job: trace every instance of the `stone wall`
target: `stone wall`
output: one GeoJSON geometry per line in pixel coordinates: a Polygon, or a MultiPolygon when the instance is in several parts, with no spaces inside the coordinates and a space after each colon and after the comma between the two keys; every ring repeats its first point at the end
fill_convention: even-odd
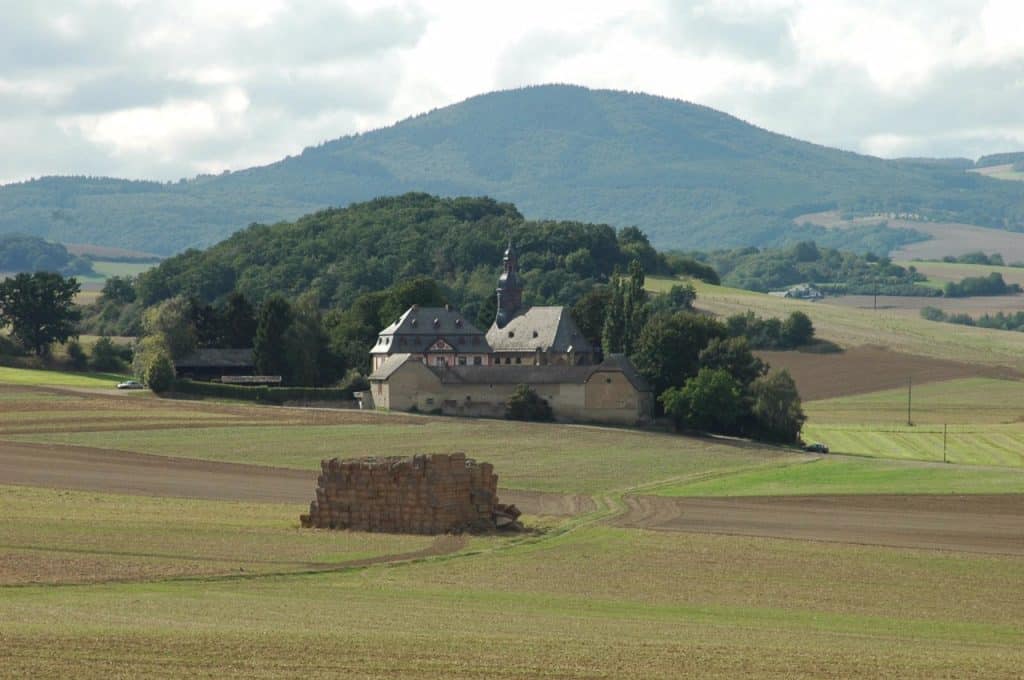
{"type": "Polygon", "coordinates": [[[311,503],[309,514],[300,516],[301,526],[362,531],[437,534],[470,530],[481,531],[517,524],[518,511],[512,506],[504,506],[497,503],[497,477],[490,463],[478,463],[461,453],[416,455],[412,457],[375,457],[343,460],[335,459],[321,461],[322,474],[318,478],[315,501],[311,503]]]}

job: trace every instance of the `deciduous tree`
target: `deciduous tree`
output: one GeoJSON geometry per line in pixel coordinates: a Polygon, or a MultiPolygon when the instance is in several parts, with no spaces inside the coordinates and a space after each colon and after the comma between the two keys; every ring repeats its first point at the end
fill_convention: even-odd
{"type": "Polygon", "coordinates": [[[53,272],[37,272],[33,274],[23,273],[0,282],[0,327],[10,325],[12,335],[21,346],[39,356],[45,356],[49,354],[51,344],[55,342],[63,343],[72,337],[77,337],[77,324],[81,313],[75,308],[74,297],[80,290],[80,285],[75,278],[66,278],[53,272]]]}

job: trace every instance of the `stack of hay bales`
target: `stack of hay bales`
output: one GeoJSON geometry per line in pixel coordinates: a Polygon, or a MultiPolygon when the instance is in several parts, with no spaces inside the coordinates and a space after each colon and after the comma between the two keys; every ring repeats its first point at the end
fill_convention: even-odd
{"type": "MultiPolygon", "coordinates": [[[[496,527],[497,479],[490,464],[477,462],[461,453],[416,455],[412,457],[376,457],[342,460],[336,458],[322,461],[315,501],[311,503],[309,514],[300,516],[301,526],[375,532],[437,534],[469,530],[484,531],[496,527]]],[[[498,516],[504,528],[509,507],[519,516],[514,506],[499,506],[498,516]]]]}

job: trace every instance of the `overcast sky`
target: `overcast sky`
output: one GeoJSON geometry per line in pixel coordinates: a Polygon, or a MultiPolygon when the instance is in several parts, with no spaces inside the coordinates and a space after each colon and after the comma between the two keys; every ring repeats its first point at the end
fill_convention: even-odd
{"type": "Polygon", "coordinates": [[[707,1],[483,0],[53,0],[27,2],[0,0],[0,184],[47,174],[85,174],[166,180],[271,162],[322,141],[374,128],[490,90],[553,82],[648,92],[712,106],[774,131],[824,144],[879,155],[975,156],[1024,148],[1024,0],[711,0],[707,1]]]}

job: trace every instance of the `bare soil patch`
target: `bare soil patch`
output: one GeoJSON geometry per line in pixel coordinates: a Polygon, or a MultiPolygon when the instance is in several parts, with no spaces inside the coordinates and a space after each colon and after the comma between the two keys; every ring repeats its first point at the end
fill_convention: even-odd
{"type": "Polygon", "coordinates": [[[914,355],[889,350],[878,346],[865,345],[850,348],[841,353],[821,354],[787,351],[758,351],[758,355],[774,368],[785,369],[793,376],[803,401],[807,401],[872,392],[906,386],[908,377],[918,384],[972,377],[1016,379],[1022,376],[1011,368],[976,365],[914,355]]]}
{"type": "MultiPolygon", "coordinates": [[[[83,447],[43,444],[0,442],[0,484],[83,490],[135,495],[193,498],[209,500],[307,504],[315,486],[318,472],[261,466],[198,460],[83,447]]],[[[584,496],[499,489],[499,498],[506,503],[514,503],[525,513],[534,515],[569,516],[594,509],[594,501],[584,496]]]]}
{"type": "Polygon", "coordinates": [[[669,531],[753,536],[855,544],[1024,556],[1024,495],[972,496],[906,496],[828,496],[729,498],[676,498],[645,496],[627,496],[627,513],[615,522],[618,526],[669,531]]]}

